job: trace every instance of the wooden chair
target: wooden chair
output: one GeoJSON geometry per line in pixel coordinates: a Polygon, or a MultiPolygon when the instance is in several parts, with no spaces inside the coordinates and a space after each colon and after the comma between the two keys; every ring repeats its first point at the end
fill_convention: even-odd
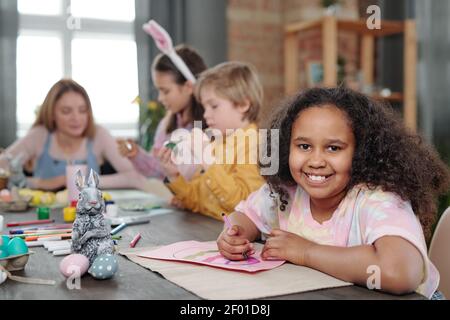
{"type": "Polygon", "coordinates": [[[439,289],[445,296],[448,300],[450,297],[450,207],[445,210],[439,221],[433,236],[430,247],[429,252],[429,257],[430,259],[439,271],[440,275],[440,280],[439,289]]]}

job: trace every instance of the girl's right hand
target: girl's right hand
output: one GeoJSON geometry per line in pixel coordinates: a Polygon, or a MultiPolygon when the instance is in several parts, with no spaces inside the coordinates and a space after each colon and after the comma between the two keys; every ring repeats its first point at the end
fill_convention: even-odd
{"type": "Polygon", "coordinates": [[[218,249],[223,256],[229,260],[245,260],[247,256],[249,256],[255,253],[253,245],[250,241],[242,236],[244,233],[244,229],[242,226],[234,225],[229,229],[227,228],[222,231],[217,240],[218,249]]]}
{"type": "Polygon", "coordinates": [[[122,139],[118,139],[117,141],[119,153],[124,157],[131,159],[135,157],[137,157],[136,156],[138,152],[138,147],[136,143],[133,140],[129,139],[126,140],[122,139]]]}

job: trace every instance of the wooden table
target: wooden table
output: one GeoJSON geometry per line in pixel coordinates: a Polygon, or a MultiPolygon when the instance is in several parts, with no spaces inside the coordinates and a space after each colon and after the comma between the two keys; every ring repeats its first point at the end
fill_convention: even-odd
{"type": "MultiPolygon", "coordinates": [[[[55,286],[24,284],[10,280],[0,285],[0,299],[109,299],[165,299],[169,300],[188,299],[199,299],[199,297],[166,280],[159,275],[132,262],[123,256],[119,256],[119,270],[112,280],[98,281],[87,275],[81,279],[81,290],[69,290],[66,285],[66,281],[59,271],[59,264],[63,257],[55,257],[43,248],[30,248],[36,253],[31,255],[25,270],[13,273],[17,275],[37,278],[57,280],[55,286]]],[[[142,237],[137,246],[160,245],[168,244],[179,241],[190,240],[208,241],[216,238],[223,226],[221,222],[201,215],[183,211],[175,210],[172,212],[153,216],[150,223],[127,227],[119,233],[123,237],[119,242],[120,247],[127,246],[137,232],[141,233],[142,237]]],[[[378,292],[355,286],[341,288],[329,289],[269,298],[270,299],[284,299],[288,300],[297,299],[404,299],[412,300],[425,298],[418,294],[411,294],[404,296],[395,296],[378,292]]],[[[8,221],[25,220],[35,220],[37,215],[33,212],[26,213],[2,213],[5,219],[5,226],[8,221]]],[[[62,209],[53,209],[50,217],[62,223],[62,209]]],[[[3,233],[7,232],[4,228],[3,233]]]]}

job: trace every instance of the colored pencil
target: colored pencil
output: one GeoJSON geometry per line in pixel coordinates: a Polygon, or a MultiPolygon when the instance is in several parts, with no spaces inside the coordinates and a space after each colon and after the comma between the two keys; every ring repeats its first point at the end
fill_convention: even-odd
{"type": "MultiPolygon", "coordinates": [[[[232,228],[232,224],[228,217],[225,213],[222,213],[222,216],[224,220],[225,224],[227,228],[227,229],[231,229],[232,228]]],[[[246,261],[248,258],[248,252],[243,252],[242,255],[246,261]]]]}
{"type": "Polygon", "coordinates": [[[40,220],[22,221],[14,221],[6,224],[6,227],[12,227],[30,225],[36,225],[52,223],[55,221],[51,219],[47,219],[45,220],[40,220]]]}
{"type": "Polygon", "coordinates": [[[222,216],[226,225],[227,228],[230,229],[232,228],[232,225],[228,217],[225,213],[222,213],[222,216]]]}

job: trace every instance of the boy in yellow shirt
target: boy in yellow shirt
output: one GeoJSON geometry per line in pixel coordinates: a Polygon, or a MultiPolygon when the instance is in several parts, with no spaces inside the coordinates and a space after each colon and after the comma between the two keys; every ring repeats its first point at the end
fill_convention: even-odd
{"type": "Polygon", "coordinates": [[[172,152],[169,148],[164,148],[159,155],[163,169],[166,175],[165,181],[167,186],[174,194],[176,201],[181,207],[213,217],[217,219],[222,219],[221,214],[233,212],[236,205],[242,200],[246,199],[250,193],[260,188],[264,182],[257,165],[258,147],[258,130],[256,122],[263,98],[263,91],[257,75],[253,67],[247,64],[238,62],[227,62],[219,65],[202,73],[196,85],[196,96],[205,108],[204,118],[215,139],[210,146],[211,154],[208,161],[203,161],[199,168],[190,180],[181,175],[173,161],[172,152]]]}

